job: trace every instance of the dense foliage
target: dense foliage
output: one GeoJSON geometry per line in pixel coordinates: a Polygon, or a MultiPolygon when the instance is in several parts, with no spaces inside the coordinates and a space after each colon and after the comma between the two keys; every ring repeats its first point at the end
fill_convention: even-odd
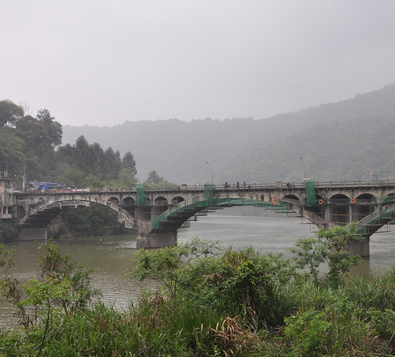
{"type": "MultiPolygon", "coordinates": [[[[131,188],[135,187],[136,163],[133,154],[128,150],[122,159],[119,151],[115,151],[110,147],[104,151],[98,143],[89,144],[83,136],[79,137],[74,145],[61,146],[62,140],[62,126],[55,119],[47,109],[38,110],[36,117],[25,115],[24,108],[8,100],[2,100],[0,104],[0,160],[3,169],[6,164],[9,176],[15,180],[14,187],[21,189],[24,177],[26,186],[28,181],[34,181],[55,182],[70,187],[90,187],[94,189],[101,189],[105,186],[131,188]]],[[[68,234],[89,236],[96,235],[121,234],[127,231],[124,226],[117,221],[117,215],[107,210],[91,207],[86,209],[82,208],[70,209],[62,213],[63,222],[50,226],[50,234],[54,237],[68,234]]],[[[14,240],[17,236],[15,222],[0,222],[0,242],[14,240]]]]}
{"type": "Polygon", "coordinates": [[[26,181],[34,181],[55,182],[69,186],[101,188],[105,186],[114,187],[131,187],[135,186],[136,164],[132,152],[127,151],[121,159],[120,151],[115,151],[110,147],[105,150],[97,143],[91,144],[82,136],[77,139],[75,145],[68,144],[61,147],[63,131],[61,124],[55,120],[47,108],[38,111],[36,117],[25,115],[23,108],[8,100],[2,100],[0,104],[0,162],[6,162],[9,170],[9,175],[16,178],[16,186],[22,187],[22,177],[26,176],[26,181]]]}
{"type": "Polygon", "coordinates": [[[96,207],[80,207],[76,208],[68,208],[66,212],[61,216],[63,217],[62,221],[66,228],[66,232],[70,233],[74,236],[94,236],[109,235],[124,234],[128,232],[123,223],[118,222],[117,213],[109,209],[103,209],[96,207]]]}
{"type": "Polygon", "coordinates": [[[95,293],[89,286],[89,271],[85,272],[71,262],[69,256],[62,257],[55,246],[45,245],[46,251],[40,260],[43,276],[23,287],[20,295],[8,288],[13,281],[8,271],[12,264],[8,251],[0,245],[0,269],[6,270],[1,279],[4,295],[17,297],[20,309],[31,308],[29,314],[37,312],[32,320],[22,319],[20,328],[0,332],[0,356],[208,356],[389,356],[395,354],[395,310],[395,268],[380,275],[372,275],[368,278],[346,278],[347,268],[355,263],[337,243],[333,245],[332,237],[338,242],[344,237],[358,239],[351,226],[342,231],[320,231],[321,256],[329,257],[329,262],[336,262],[328,273],[321,273],[318,278],[313,270],[304,269],[307,254],[314,259],[315,249],[297,244],[294,259],[285,259],[282,255],[262,254],[249,247],[236,251],[230,249],[216,256],[217,244],[196,239],[176,247],[137,252],[132,276],[139,279],[154,278],[160,285],[156,291],[142,292],[139,303],[122,312],[98,302],[92,303],[91,299],[95,293]]]}

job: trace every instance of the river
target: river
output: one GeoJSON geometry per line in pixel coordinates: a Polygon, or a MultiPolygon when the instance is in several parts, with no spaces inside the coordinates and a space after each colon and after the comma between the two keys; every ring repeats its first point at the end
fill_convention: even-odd
{"type": "MultiPolygon", "coordinates": [[[[236,249],[250,245],[264,252],[283,253],[290,256],[285,250],[292,246],[299,237],[313,236],[315,227],[299,217],[292,217],[284,218],[280,217],[232,216],[214,213],[204,217],[200,217],[198,222],[192,222],[190,228],[180,229],[178,235],[178,242],[184,242],[195,237],[203,239],[218,240],[223,248],[231,246],[236,249]]],[[[124,276],[132,265],[131,261],[136,251],[136,235],[124,235],[122,236],[110,236],[60,239],[53,242],[61,247],[61,252],[65,254],[73,253],[76,261],[88,268],[94,268],[92,283],[95,287],[100,289],[103,294],[102,300],[109,303],[113,301],[118,308],[126,308],[130,301],[137,301],[140,289],[152,286],[151,282],[147,281],[143,282],[134,281],[124,276]]],[[[354,270],[354,274],[366,274],[371,269],[376,269],[390,268],[395,262],[395,234],[391,232],[375,233],[371,238],[370,249],[371,255],[361,266],[354,270]]],[[[38,242],[21,242],[14,244],[6,243],[9,248],[16,247],[15,265],[12,269],[15,277],[25,282],[38,276],[37,258],[42,251],[38,242]]],[[[5,301],[0,301],[0,328],[11,326],[15,320],[13,316],[14,309],[5,301]]]]}

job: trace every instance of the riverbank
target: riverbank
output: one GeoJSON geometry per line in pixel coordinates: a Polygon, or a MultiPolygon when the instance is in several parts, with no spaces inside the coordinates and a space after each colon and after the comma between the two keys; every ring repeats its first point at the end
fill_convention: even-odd
{"type": "MultiPolygon", "coordinates": [[[[143,292],[136,303],[121,311],[98,301],[85,308],[54,309],[47,315],[45,306],[41,305],[41,318],[38,325],[0,332],[0,355],[15,356],[35,355],[48,356],[242,356],[381,356],[392,355],[395,351],[394,339],[395,329],[395,269],[366,279],[361,278],[333,280],[323,277],[318,280],[312,275],[303,273],[289,260],[280,255],[260,254],[250,247],[238,251],[230,250],[217,257],[212,256],[197,260],[190,265],[178,264],[179,252],[169,249],[162,253],[158,250],[140,254],[135,263],[144,262],[152,264],[165,257],[165,261],[172,261],[185,268],[175,271],[166,270],[170,275],[160,275],[163,281],[173,281],[177,275],[178,286],[173,291],[174,285],[148,293],[143,292]]],[[[139,276],[149,268],[144,264],[134,272],[139,276]]],[[[57,299],[66,299],[67,293],[57,297],[51,297],[51,303],[56,306],[57,299]]]]}
{"type": "MultiPolygon", "coordinates": [[[[123,277],[128,269],[132,267],[131,261],[136,253],[136,234],[127,235],[88,237],[76,237],[54,241],[64,254],[74,254],[74,260],[88,268],[93,268],[92,285],[103,292],[102,301],[106,304],[112,304],[119,309],[126,309],[131,301],[138,302],[140,290],[153,287],[149,281],[140,282],[131,280],[123,277]]],[[[191,227],[186,229],[180,229],[178,235],[178,242],[187,242],[196,237],[207,239],[219,240],[222,248],[226,249],[231,246],[235,249],[250,245],[263,253],[283,253],[290,257],[286,250],[294,244],[298,238],[313,236],[313,226],[304,222],[301,218],[257,217],[225,216],[215,213],[205,217],[200,217],[198,222],[192,222],[191,227]]],[[[362,275],[367,276],[370,271],[390,269],[394,261],[395,251],[395,244],[394,233],[388,232],[373,235],[370,242],[371,256],[360,265],[352,269],[352,276],[362,275]]],[[[5,244],[10,250],[15,246],[17,253],[14,259],[13,275],[24,282],[39,277],[37,262],[42,250],[38,248],[41,242],[11,242],[5,244]]],[[[0,328],[6,328],[14,325],[15,321],[13,307],[0,300],[0,328]]]]}

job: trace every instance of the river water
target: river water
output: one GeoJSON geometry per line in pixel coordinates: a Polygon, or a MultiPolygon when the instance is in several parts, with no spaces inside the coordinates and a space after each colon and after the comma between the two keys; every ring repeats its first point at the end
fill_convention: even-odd
{"type": "MultiPolygon", "coordinates": [[[[213,213],[206,217],[200,217],[198,222],[192,222],[190,228],[180,229],[178,235],[178,242],[184,242],[196,237],[203,239],[218,240],[223,248],[231,246],[235,249],[250,245],[263,252],[284,253],[287,257],[292,256],[285,251],[294,244],[298,238],[312,236],[316,227],[298,217],[283,217],[232,216],[213,213]]],[[[136,252],[136,235],[124,235],[81,238],[71,238],[53,241],[61,247],[61,252],[65,254],[73,253],[76,261],[88,268],[94,268],[92,283],[95,287],[100,289],[103,294],[102,300],[109,303],[114,303],[119,308],[126,308],[130,301],[137,301],[140,289],[152,287],[152,282],[148,281],[142,282],[134,281],[124,276],[132,266],[131,260],[136,252]]],[[[361,266],[354,269],[354,274],[367,274],[370,269],[376,269],[390,268],[395,262],[395,236],[394,232],[377,233],[371,237],[370,249],[371,255],[361,266]]],[[[15,246],[17,253],[13,269],[13,275],[22,281],[26,282],[31,279],[38,278],[38,268],[37,259],[42,250],[39,242],[21,242],[14,244],[6,244],[10,248],[15,246]]],[[[0,328],[11,327],[16,320],[13,316],[14,310],[6,301],[0,301],[0,328]]]]}

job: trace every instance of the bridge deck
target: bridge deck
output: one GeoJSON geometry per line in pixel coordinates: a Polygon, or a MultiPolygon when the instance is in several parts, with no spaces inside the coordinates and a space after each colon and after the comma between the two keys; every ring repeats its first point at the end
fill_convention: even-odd
{"type": "MultiPolygon", "coordinates": [[[[239,188],[235,183],[231,183],[226,189],[225,184],[213,184],[213,190],[223,192],[240,190],[247,191],[281,190],[293,189],[294,190],[305,190],[305,181],[286,183],[280,181],[275,183],[263,183],[239,184],[239,188]]],[[[359,188],[364,188],[375,189],[384,187],[395,188],[395,180],[382,180],[369,182],[357,181],[345,181],[337,181],[315,182],[315,188],[318,189],[350,188],[348,189],[359,188]]],[[[77,194],[87,194],[87,195],[108,193],[113,192],[114,194],[119,193],[136,193],[136,188],[120,188],[110,190],[88,189],[66,190],[32,190],[28,192],[16,192],[13,194],[17,197],[22,197],[27,195],[60,194],[70,195],[77,194]]],[[[155,192],[186,192],[204,192],[204,185],[188,185],[184,184],[178,186],[172,185],[157,189],[144,188],[146,193],[155,192]]]]}

